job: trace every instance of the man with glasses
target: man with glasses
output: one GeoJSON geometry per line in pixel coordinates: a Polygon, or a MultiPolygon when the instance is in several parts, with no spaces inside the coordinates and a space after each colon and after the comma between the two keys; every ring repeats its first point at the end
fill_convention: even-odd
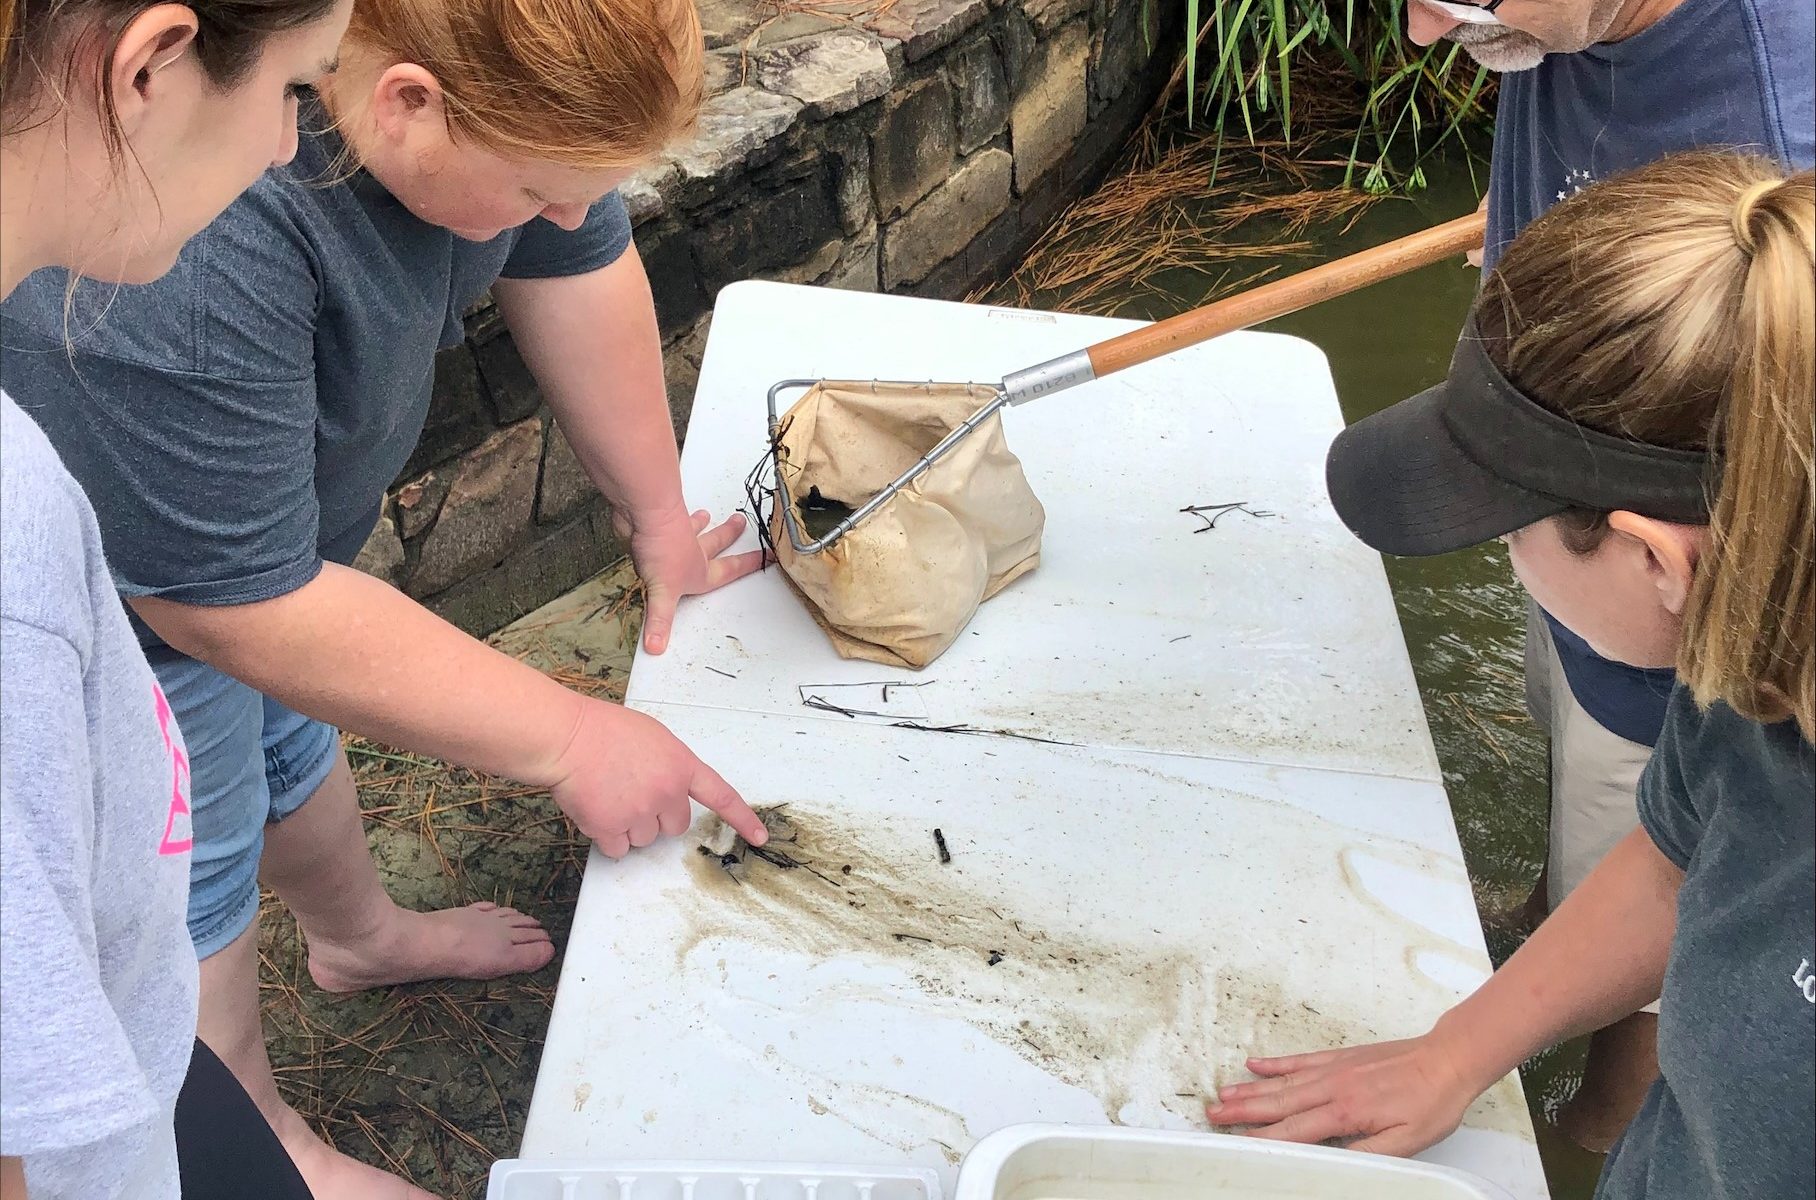
{"type": "MultiPolygon", "coordinates": [[[[1502,77],[1492,153],[1484,266],[1490,268],[1515,235],[1548,207],[1598,179],[1695,147],[1747,148],[1801,169],[1816,159],[1816,91],[1811,0],[1408,0],[1408,36],[1423,46],[1447,38],[1502,77]]],[[[1550,853],[1526,917],[1532,923],[1557,904],[1637,822],[1636,785],[1661,727],[1674,672],[1638,670],[1602,658],[1534,606],[1528,611],[1527,705],[1551,737],[1550,853]]],[[[1579,1094],[1559,1116],[1560,1129],[1587,1148],[1604,1152],[1635,1112],[1656,1073],[1656,1005],[1594,1035],[1579,1094]]]]}

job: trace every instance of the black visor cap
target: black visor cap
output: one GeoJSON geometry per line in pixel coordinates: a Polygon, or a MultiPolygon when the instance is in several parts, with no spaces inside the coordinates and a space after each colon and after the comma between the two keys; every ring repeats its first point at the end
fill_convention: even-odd
{"type": "Polygon", "coordinates": [[[1464,329],[1445,382],[1350,426],[1333,441],[1327,460],[1327,484],[1336,513],[1361,541],[1382,552],[1402,556],[1434,556],[1488,541],[1570,509],[1624,510],[1683,524],[1706,524],[1716,465],[1709,454],[1660,447],[1594,431],[1549,411],[1514,388],[1488,358],[1472,322],[1464,329]]]}

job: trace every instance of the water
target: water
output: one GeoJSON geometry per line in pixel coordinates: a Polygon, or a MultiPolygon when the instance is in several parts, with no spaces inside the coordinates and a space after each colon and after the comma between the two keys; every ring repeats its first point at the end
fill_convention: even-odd
{"type": "MultiPolygon", "coordinates": [[[[1387,569],[1442,766],[1478,904],[1485,913],[1515,908],[1526,898],[1543,863],[1546,820],[1546,752],[1542,736],[1524,715],[1522,692],[1523,602],[1499,542],[1430,559],[1388,559],[1387,569]]],[[[1346,420],[1354,421],[1441,381],[1480,275],[1458,257],[1263,326],[1311,340],[1328,355],[1346,420]]],[[[1427,167],[1430,187],[1413,199],[1385,200],[1367,211],[1349,232],[1317,237],[1322,257],[1338,257],[1467,213],[1477,206],[1477,174],[1461,159],[1427,167]]],[[[1573,1046],[1536,1058],[1522,1072],[1554,1200],[1589,1200],[1601,1160],[1566,1143],[1542,1117],[1575,1089],[1582,1047],[1573,1046]]],[[[1180,271],[1152,280],[1166,299],[1145,295],[1124,305],[1117,315],[1158,319],[1204,302],[1207,279],[1197,272],[1180,271]]],[[[1490,948],[1498,963],[1516,947],[1514,938],[1490,930],[1490,948]]],[[[1275,276],[1314,263],[1309,258],[1286,264],[1275,276]]],[[[1042,296],[1042,304],[1064,308],[1065,296],[1042,296]]]]}
{"type": "Polygon", "coordinates": [[[839,500],[821,496],[818,488],[814,487],[798,504],[801,524],[808,538],[815,540],[823,538],[854,512],[854,508],[839,500]]]}

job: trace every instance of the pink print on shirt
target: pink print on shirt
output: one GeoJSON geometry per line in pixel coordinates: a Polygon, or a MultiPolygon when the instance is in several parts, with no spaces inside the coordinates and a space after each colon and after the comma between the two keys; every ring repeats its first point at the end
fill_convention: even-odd
{"type": "Polygon", "coordinates": [[[171,803],[164,833],[158,849],[161,857],[186,853],[193,849],[192,817],[189,799],[190,768],[186,752],[173,735],[173,713],[166,697],[157,683],[153,681],[154,704],[161,730],[172,764],[172,782],[171,803]]]}

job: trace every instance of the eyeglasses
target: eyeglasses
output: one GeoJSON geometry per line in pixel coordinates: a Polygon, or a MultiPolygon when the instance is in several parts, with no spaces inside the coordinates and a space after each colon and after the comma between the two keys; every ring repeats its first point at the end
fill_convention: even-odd
{"type": "Polygon", "coordinates": [[[1423,4],[1466,24],[1485,25],[1502,25],[1502,21],[1494,13],[1503,0],[1488,0],[1480,4],[1458,2],[1454,0],[1418,0],[1423,4]]]}

